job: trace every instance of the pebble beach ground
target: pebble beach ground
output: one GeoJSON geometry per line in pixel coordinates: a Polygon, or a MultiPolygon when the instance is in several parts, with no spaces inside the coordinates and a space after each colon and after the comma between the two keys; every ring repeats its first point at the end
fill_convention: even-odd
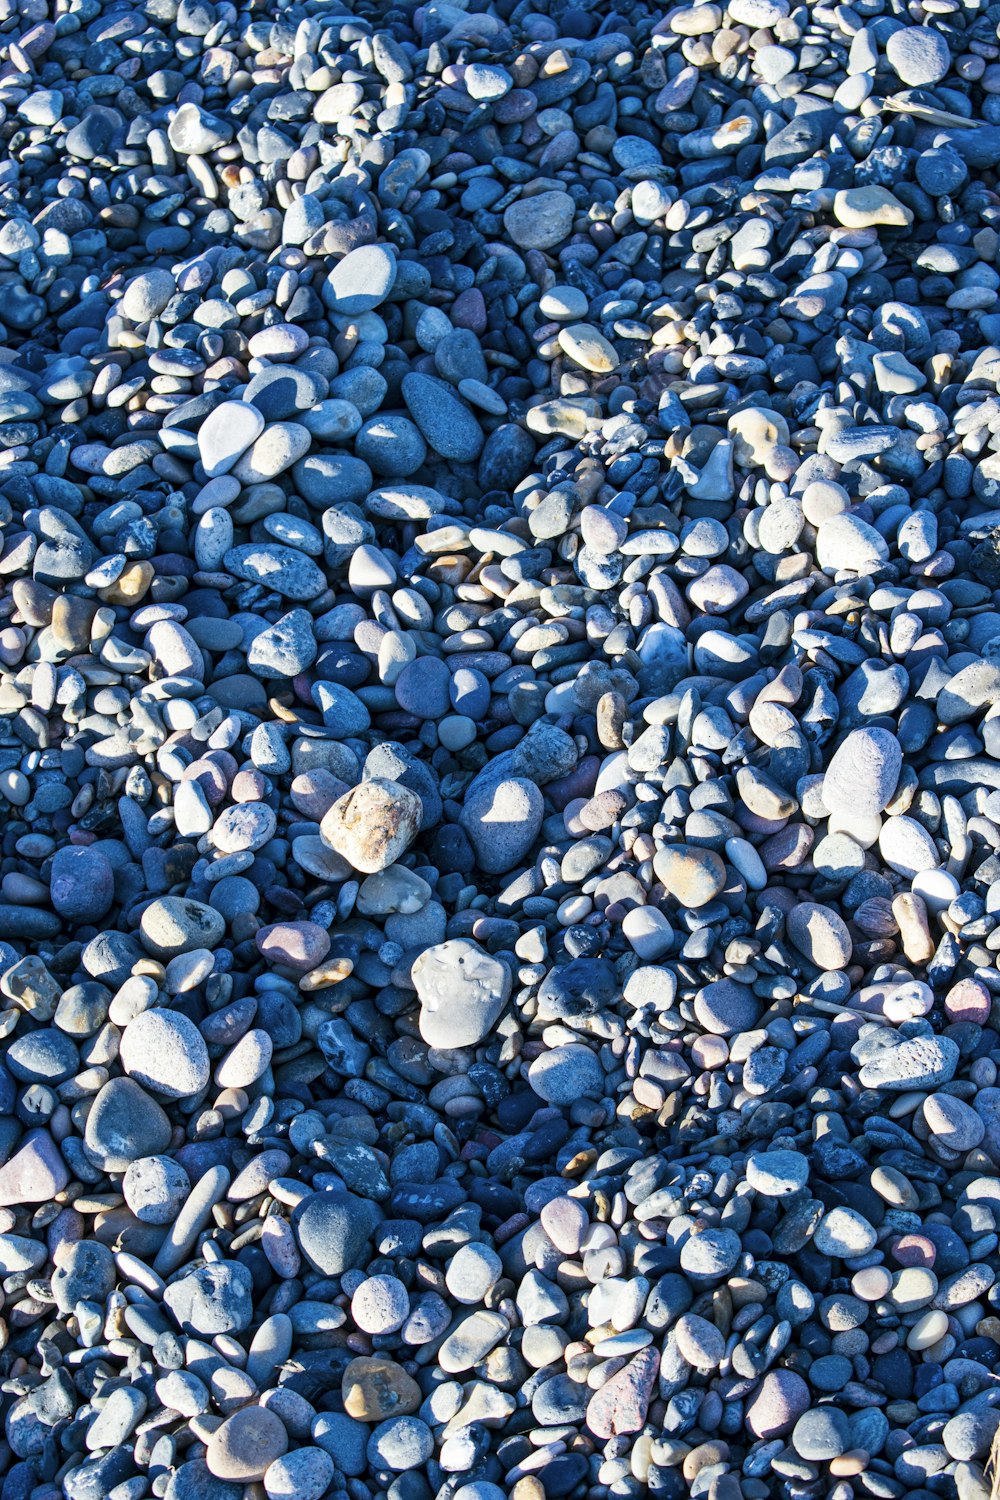
{"type": "Polygon", "coordinates": [[[953,0],[510,3],[149,0],[0,1],[0,1500],[866,1500],[988,1500],[1000,1395],[1000,6],[953,0]]]}

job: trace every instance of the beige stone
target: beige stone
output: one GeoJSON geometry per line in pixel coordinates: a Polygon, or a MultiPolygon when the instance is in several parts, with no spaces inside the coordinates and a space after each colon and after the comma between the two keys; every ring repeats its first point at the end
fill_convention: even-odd
{"type": "Polygon", "coordinates": [[[344,1408],[348,1415],[358,1420],[370,1422],[380,1422],[389,1418],[413,1414],[418,1410],[423,1398],[420,1388],[412,1377],[396,1362],[387,1358],[359,1357],[352,1360],[344,1370],[342,1388],[344,1408]]]}
{"type": "Polygon", "coordinates": [[[878,185],[871,184],[837,191],[834,202],[834,213],[839,223],[849,228],[864,228],[874,226],[907,227],[913,223],[913,212],[899,201],[891,191],[878,185]]]}

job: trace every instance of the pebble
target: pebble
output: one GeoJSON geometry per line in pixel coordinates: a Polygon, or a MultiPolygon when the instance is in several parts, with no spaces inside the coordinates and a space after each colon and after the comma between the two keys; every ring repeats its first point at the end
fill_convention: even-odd
{"type": "Polygon", "coordinates": [[[343,857],[353,869],[370,874],[384,870],[393,864],[408,847],[418,831],[422,814],[422,806],[419,796],[409,788],[395,781],[375,777],[359,784],[334,803],[321,822],[321,835],[330,848],[343,857]]]}
{"type": "Polygon", "coordinates": [[[412,977],[420,1005],[419,1023],[421,1035],[429,1045],[450,1050],[476,1045],[490,1035],[509,997],[512,983],[511,973],[503,962],[486,952],[470,939],[456,938],[435,945],[421,952],[412,967],[412,977]]]}
{"type": "Polygon", "coordinates": [[[219,1479],[246,1484],[264,1479],[270,1466],[285,1454],[289,1445],[288,1433],[277,1415],[267,1408],[254,1405],[246,1407],[226,1419],[212,1434],[207,1445],[206,1462],[209,1473],[219,1479]]]}
{"type": "Polygon", "coordinates": [[[371,1231],[371,1224],[363,1204],[352,1194],[343,1190],[330,1190],[308,1194],[296,1208],[293,1223],[298,1243],[308,1262],[324,1276],[337,1276],[355,1267],[362,1256],[371,1231]]]}
{"type": "Polygon", "coordinates": [[[946,39],[940,32],[928,26],[904,26],[891,32],[886,41],[885,54],[890,66],[903,83],[912,87],[932,86],[942,81],[947,75],[951,61],[951,53],[946,39]]]}
{"type": "Polygon", "coordinates": [[[527,778],[511,777],[492,784],[482,783],[467,795],[461,814],[461,825],[467,834],[479,868],[490,875],[504,873],[516,867],[536,841],[544,814],[544,800],[538,787],[527,778]]]}
{"type": "Polygon", "coordinates": [[[122,1034],[119,1050],[121,1065],[128,1075],[153,1092],[171,1098],[188,1098],[200,1092],[208,1083],[210,1071],[209,1055],[204,1039],[193,1022],[182,1012],[159,1007],[143,1012],[128,1024],[122,1034]]]}

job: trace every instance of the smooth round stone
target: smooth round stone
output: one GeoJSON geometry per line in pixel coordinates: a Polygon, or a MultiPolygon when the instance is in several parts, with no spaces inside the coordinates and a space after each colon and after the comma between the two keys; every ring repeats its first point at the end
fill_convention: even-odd
{"type": "Polygon", "coordinates": [[[477,1045],[490,1035],[508,1000],[512,985],[511,971],[507,966],[470,939],[455,938],[425,949],[414,962],[411,973],[420,1003],[419,1027],[421,1036],[431,1047],[448,1050],[477,1045]]]}
{"type": "Polygon", "coordinates": [[[950,1021],[968,1021],[978,1025],[984,1025],[990,1018],[992,1007],[992,998],[986,986],[977,980],[963,979],[951,987],[944,999],[944,1011],[950,1021]]]}
{"type": "Polygon", "coordinates": [[[729,1037],[754,1028],[761,1015],[761,1004],[747,986],[729,979],[721,979],[702,987],[695,997],[694,1008],[697,1021],[707,1031],[718,1036],[729,1037]]]}
{"type": "Polygon", "coordinates": [[[163,1153],[171,1143],[172,1127],[163,1109],[132,1078],[120,1077],[111,1079],[98,1092],[87,1117],[84,1139],[89,1157],[105,1172],[123,1172],[137,1159],[163,1153]]]}
{"type": "Polygon", "coordinates": [[[155,1155],[132,1161],[126,1170],[122,1185],[122,1191],[129,1209],[141,1223],[157,1225],[169,1224],[176,1218],[191,1189],[191,1183],[187,1173],[179,1163],[167,1156],[155,1155]]]}
{"type": "Polygon", "coordinates": [[[979,1145],[985,1134],[985,1123],[970,1105],[947,1093],[940,1092],[925,1100],[922,1109],[923,1117],[934,1139],[951,1151],[966,1152],[979,1145]]]}
{"type": "Polygon", "coordinates": [[[215,1080],[221,1088],[247,1088],[259,1079],[270,1064],[273,1048],[271,1038],[267,1032],[260,1028],[254,1028],[246,1033],[222,1058],[215,1070],[215,1080]]]}
{"type": "Polygon", "coordinates": [[[885,1299],[891,1290],[893,1278],[888,1269],[882,1266],[872,1266],[858,1272],[852,1277],[851,1288],[853,1293],[867,1302],[873,1302],[885,1299]]]}
{"type": "Polygon", "coordinates": [[[961,1462],[985,1458],[989,1453],[998,1427],[998,1417],[994,1410],[960,1412],[951,1418],[945,1425],[941,1438],[949,1457],[961,1462]]]}
{"type": "Polygon", "coordinates": [[[930,1269],[913,1266],[904,1269],[893,1278],[890,1296],[895,1307],[904,1312],[911,1312],[927,1306],[934,1298],[938,1290],[938,1279],[930,1269]]]}
{"type": "Polygon", "coordinates": [[[547,250],[557,245],[567,237],[571,231],[575,210],[574,203],[569,194],[559,190],[547,190],[540,193],[518,199],[504,211],[504,226],[515,245],[524,250],[547,250]]]}
{"type": "Polygon", "coordinates": [[[653,863],[655,872],[668,894],[677,900],[681,907],[696,909],[710,903],[726,885],[726,865],[719,855],[710,850],[680,844],[668,846],[655,854],[653,863]]]}
{"type": "Polygon", "coordinates": [[[234,477],[243,485],[255,485],[265,483],[288,469],[310,449],[310,434],[301,424],[293,422],[277,422],[266,426],[262,433],[237,461],[233,470],[234,477]]]}
{"type": "Polygon", "coordinates": [[[56,1085],[71,1077],[79,1069],[80,1059],[78,1049],[74,1041],[62,1031],[54,1028],[43,1028],[16,1038],[6,1050],[6,1066],[16,1079],[23,1082],[56,1085]]]}
{"type": "Polygon", "coordinates": [[[893,70],[904,84],[911,87],[927,87],[942,81],[947,74],[951,61],[951,52],[945,37],[938,31],[928,26],[903,26],[891,33],[885,43],[886,58],[893,70]]]}
{"type": "Polygon", "coordinates": [[[331,934],[317,923],[304,921],[288,923],[274,923],[257,931],[255,938],[258,949],[264,958],[302,972],[307,972],[318,966],[326,956],[331,946],[331,934]]]}
{"type": "Polygon", "coordinates": [[[693,1314],[683,1314],[673,1327],[679,1353],[691,1365],[700,1370],[710,1370],[719,1366],[725,1356],[726,1340],[722,1332],[706,1318],[693,1314]]]}
{"type": "Polygon", "coordinates": [[[681,1270],[697,1280],[718,1280],[732,1273],[743,1250],[739,1237],[733,1230],[711,1228],[689,1236],[682,1245],[680,1259],[681,1270]]]}
{"type": "Polygon", "coordinates": [[[407,479],[421,468],[426,458],[427,448],[421,431],[409,417],[399,413],[384,413],[365,422],[355,440],[355,452],[378,476],[390,479],[407,479]]]}
{"type": "Polygon", "coordinates": [[[728,565],[719,565],[711,568],[688,587],[687,596],[697,610],[712,615],[726,614],[744,599],[748,592],[748,584],[741,574],[728,565]]]}
{"type": "Polygon", "coordinates": [[[638,183],[633,187],[631,197],[631,207],[633,216],[638,224],[645,226],[652,225],[665,216],[669,210],[673,200],[664,184],[648,179],[638,183]]]}
{"type": "Polygon", "coordinates": [[[433,1452],[434,1442],[430,1428],[421,1419],[411,1416],[402,1416],[382,1422],[373,1429],[367,1444],[368,1463],[378,1469],[387,1469],[398,1473],[417,1468],[426,1462],[433,1452]]]}
{"type": "Polygon", "coordinates": [[[337,1466],[345,1475],[356,1476],[364,1472],[367,1429],[361,1422],[349,1416],[334,1412],[324,1412],[313,1418],[311,1435],[314,1441],[333,1457],[337,1466]]]}
{"type": "Polygon", "coordinates": [[[889,560],[888,545],[875,528],[852,514],[831,516],[820,523],[816,537],[816,555],[819,566],[827,572],[836,573],[849,571],[863,576],[875,572],[889,560]]]}
{"type": "Polygon", "coordinates": [[[822,801],[830,812],[851,816],[870,817],[882,812],[892,798],[902,769],[902,751],[895,735],[880,726],[858,728],[847,735],[834,753],[823,777],[822,801]]]}
{"type": "Polygon", "coordinates": [[[878,226],[905,228],[913,222],[913,213],[888,188],[875,184],[866,184],[862,186],[838,190],[834,199],[834,214],[840,224],[853,229],[861,229],[878,226]]]}
{"type": "Polygon", "coordinates": [[[607,374],[618,366],[618,357],[613,345],[592,325],[587,323],[574,323],[561,328],[557,340],[561,349],[573,363],[592,373],[607,374]]]}
{"type": "Polygon", "coordinates": [[[437,720],[447,714],[450,706],[449,688],[451,675],[445,662],[438,657],[420,656],[404,667],[393,685],[396,699],[402,709],[423,720],[437,720]]]}
{"type": "Polygon", "coordinates": [[[263,1480],[270,1465],[286,1453],[289,1445],[288,1433],[279,1417],[269,1408],[251,1404],[226,1419],[209,1438],[206,1453],[206,1464],[210,1473],[220,1479],[248,1484],[263,1480]]]}
{"type": "Polygon", "coordinates": [[[427,442],[441,457],[461,463],[471,462],[478,458],[483,446],[484,436],[477,419],[470,408],[455,393],[451,386],[438,378],[418,372],[412,372],[404,376],[401,388],[404,401],[414,422],[427,442]]]}
{"type": "Polygon", "coordinates": [[[807,1411],[811,1403],[809,1388],[802,1376],[792,1370],[781,1368],[767,1373],[746,1406],[745,1419],[748,1430],[760,1440],[768,1442],[789,1432],[802,1415],[807,1411]]]}
{"type": "Polygon", "coordinates": [[[225,921],[217,911],[201,902],[189,898],[168,896],[155,899],[143,912],[139,931],[144,946],[154,957],[164,960],[172,959],[179,954],[202,948],[213,950],[221,944],[226,930],[225,921]]]}
{"type": "Polygon", "coordinates": [[[431,898],[433,888],[419,874],[401,865],[393,865],[385,870],[367,877],[361,884],[356,903],[357,910],[367,916],[382,916],[397,913],[412,915],[421,910],[431,898]]]}
{"type": "Polygon", "coordinates": [[[845,968],[850,961],[853,948],[852,940],[846,924],[831,908],[808,902],[800,902],[789,911],[786,920],[787,935],[792,944],[820,969],[837,970],[845,968]]]}
{"type": "Polygon", "coordinates": [[[154,1092],[172,1098],[187,1098],[200,1092],[209,1083],[210,1065],[206,1044],[196,1025],[183,1012],[155,1007],[141,1013],[127,1025],[122,1035],[119,1053],[121,1064],[126,1073],[154,1092]]]}
{"type": "Polygon", "coordinates": [[[539,309],[546,319],[580,319],[585,317],[588,309],[587,296],[578,288],[566,285],[557,285],[542,294],[539,303],[539,309]]]}
{"type": "Polygon", "coordinates": [[[933,197],[949,196],[962,188],[968,179],[968,170],[957,153],[946,147],[922,151],[915,164],[915,175],[920,186],[933,197]]]}
{"type": "Polygon", "coordinates": [[[395,1277],[386,1275],[378,1275],[367,1278],[358,1288],[351,1299],[351,1314],[358,1328],[371,1335],[383,1335],[393,1333],[402,1327],[409,1313],[409,1297],[405,1285],[395,1277]]]}
{"type": "Polygon", "coordinates": [[[791,1441],[796,1453],[808,1461],[827,1461],[838,1457],[850,1447],[850,1431],[846,1417],[837,1409],[830,1406],[818,1406],[800,1416],[795,1424],[792,1434],[791,1441]]]}
{"type": "Polygon", "coordinates": [[[746,1171],[747,1182],[758,1192],[767,1197],[784,1197],[799,1191],[807,1184],[809,1177],[809,1166],[807,1158],[796,1151],[784,1149],[775,1149],[755,1152],[747,1158],[746,1171]]]}
{"type": "Polygon", "coordinates": [[[451,703],[457,712],[475,721],[480,721],[489,708],[491,693],[489,682],[481,673],[472,668],[460,667],[452,674],[449,684],[449,695],[451,703]]]}
{"type": "Polygon", "coordinates": [[[264,1489],[270,1500],[322,1500],[334,1478],[335,1470],[334,1459],[321,1447],[308,1446],[298,1448],[272,1461],[264,1475],[264,1489]]]}
{"type": "Polygon", "coordinates": [[[108,860],[98,849],[67,845],[57,851],[52,860],[50,880],[50,893],[52,905],[56,912],[68,922],[75,925],[88,925],[99,922],[112,908],[115,893],[114,872],[108,860]]]}
{"type": "Polygon", "coordinates": [[[338,314],[357,315],[367,312],[381,305],[389,294],[396,279],[397,263],[391,251],[384,245],[366,245],[349,251],[327,276],[322,288],[323,301],[330,310],[338,314]]]}
{"type": "Polygon", "coordinates": [[[546,1103],[563,1108],[569,1107],[575,1100],[585,1098],[600,1098],[603,1092],[604,1074],[599,1059],[591,1049],[583,1044],[570,1043],[544,1052],[529,1065],[528,1078],[531,1087],[546,1103]]]}
{"type": "Polygon", "coordinates": [[[293,1211],[292,1222],[301,1251],[313,1269],[325,1276],[338,1276],[362,1263],[372,1226],[368,1207],[364,1201],[351,1193],[340,1189],[309,1194],[293,1211]]]}
{"type": "Polygon", "coordinates": [[[264,432],[265,420],[259,409],[247,401],[221,403],[212,410],[199,429],[198,436],[199,456],[206,475],[210,479],[228,473],[242,456],[264,432]]]}
{"type": "Polygon", "coordinates": [[[635,953],[642,959],[653,961],[669,952],[674,942],[674,931],[666,915],[654,907],[636,907],[627,912],[621,922],[621,930],[635,953]]]}
{"type": "Polygon", "coordinates": [[[445,1278],[449,1294],[461,1304],[475,1305],[483,1301],[487,1294],[503,1275],[503,1264],[499,1256],[485,1244],[473,1243],[460,1248],[447,1267],[445,1278]]]}
{"type": "Polygon", "coordinates": [[[0,1207],[47,1202],[66,1187],[70,1179],[65,1163],[57,1146],[47,1131],[39,1129],[28,1132],[19,1148],[0,1169],[0,1207]]]}
{"type": "Polygon", "coordinates": [[[833,1258],[850,1259],[867,1254],[874,1246],[877,1240],[876,1232],[865,1218],[855,1210],[845,1206],[840,1206],[829,1210],[822,1219],[813,1237],[812,1243],[818,1251],[833,1258]]]}
{"type": "Polygon", "coordinates": [[[509,92],[512,86],[511,76],[505,68],[476,62],[469,64],[465,70],[463,81],[470,96],[478,101],[491,100],[502,98],[509,92]]]}
{"type": "Polygon", "coordinates": [[[909,1349],[919,1351],[931,1348],[943,1338],[948,1330],[948,1314],[942,1310],[931,1310],[920,1317],[907,1334],[906,1344],[909,1349]]]}
{"type": "Polygon", "coordinates": [[[126,287],[119,305],[122,315],[133,323],[144,323],[158,316],[167,305],[176,292],[175,277],[167,270],[155,267],[133,278],[126,287]]]}
{"type": "MultiPolygon", "coordinates": [[[[227,510],[219,505],[206,507],[200,514],[195,537],[195,559],[201,569],[212,572],[221,566],[226,552],[232,547],[234,538],[234,524],[227,510]]],[[[218,485],[224,484],[224,479],[212,482],[218,485]]]]}
{"type": "Polygon", "coordinates": [[[371,716],[363,701],[349,688],[338,682],[322,680],[313,684],[312,697],[323,716],[324,723],[338,729],[343,736],[356,736],[361,734],[370,727],[371,716]]]}
{"type": "Polygon", "coordinates": [[[910,879],[923,872],[936,869],[941,862],[933,837],[916,819],[903,815],[885,819],[879,837],[879,851],[884,861],[892,870],[910,879]]]}
{"type": "Polygon", "coordinates": [[[494,782],[482,782],[469,788],[459,820],[471,842],[479,869],[488,874],[505,873],[522,863],[537,838],[544,815],[544,800],[535,782],[521,777],[513,777],[494,782]]]}
{"type": "Polygon", "coordinates": [[[476,741],[477,735],[477,726],[474,720],[464,715],[448,715],[439,721],[437,727],[440,744],[453,753],[466,748],[476,741]]]}

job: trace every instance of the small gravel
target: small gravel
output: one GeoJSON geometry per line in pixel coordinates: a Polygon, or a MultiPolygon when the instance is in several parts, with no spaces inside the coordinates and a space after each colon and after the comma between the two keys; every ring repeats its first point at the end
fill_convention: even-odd
{"type": "Polygon", "coordinates": [[[792,6],[784,0],[377,4],[26,0],[3,8],[0,182],[0,1340],[1,1500],[863,1500],[989,1500],[995,1469],[1000,1291],[1000,972],[1000,60],[996,7],[967,0],[792,6]]]}

